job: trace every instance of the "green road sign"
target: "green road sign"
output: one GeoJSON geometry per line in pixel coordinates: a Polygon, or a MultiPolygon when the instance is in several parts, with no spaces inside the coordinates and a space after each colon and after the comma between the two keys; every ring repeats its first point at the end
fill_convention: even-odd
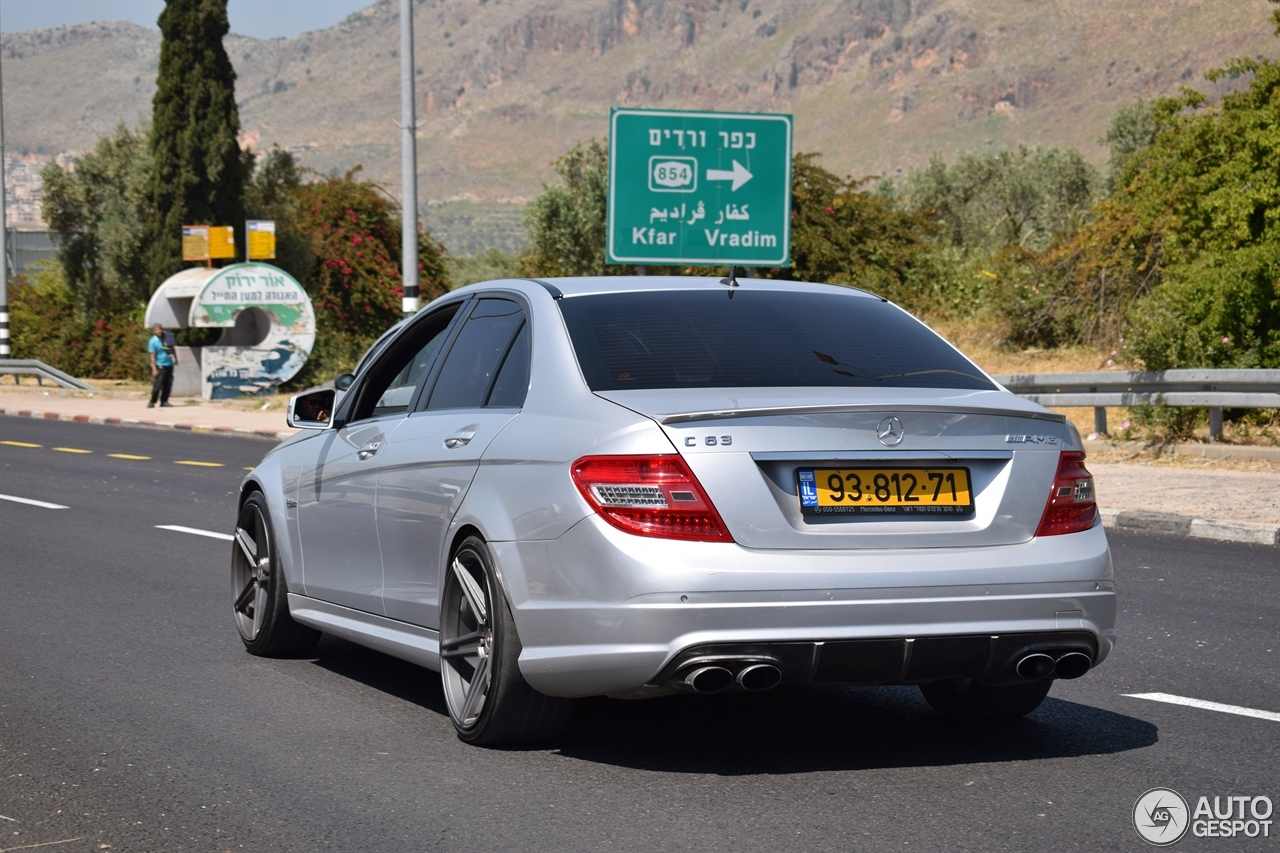
{"type": "Polygon", "coordinates": [[[789,265],[792,119],[790,115],[614,109],[611,113],[607,262],[622,264],[700,264],[780,267],[789,265]]]}

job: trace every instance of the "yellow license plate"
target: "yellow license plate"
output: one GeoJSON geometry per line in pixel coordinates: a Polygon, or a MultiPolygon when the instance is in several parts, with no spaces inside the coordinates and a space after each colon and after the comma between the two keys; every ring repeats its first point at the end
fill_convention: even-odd
{"type": "Polygon", "coordinates": [[[829,514],[914,515],[942,517],[966,514],[974,510],[968,469],[959,467],[895,467],[825,468],[801,469],[797,471],[799,497],[802,511],[807,514],[829,514]]]}

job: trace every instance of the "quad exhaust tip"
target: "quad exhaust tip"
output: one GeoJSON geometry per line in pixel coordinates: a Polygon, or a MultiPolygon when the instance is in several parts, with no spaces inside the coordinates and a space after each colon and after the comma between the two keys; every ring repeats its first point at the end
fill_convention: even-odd
{"type": "Polygon", "coordinates": [[[1059,657],[1056,662],[1055,673],[1058,678],[1067,679],[1073,679],[1078,678],[1086,674],[1092,666],[1092,661],[1088,655],[1078,652],[1069,652],[1059,657]]]}
{"type": "Polygon", "coordinates": [[[783,675],[779,667],[771,663],[753,663],[742,667],[735,673],[730,665],[708,664],[692,669],[675,683],[675,687],[701,694],[712,694],[735,688],[750,692],[761,692],[769,690],[781,683],[783,675]]]}
{"type": "Polygon", "coordinates": [[[734,674],[728,669],[720,666],[704,666],[691,671],[683,678],[682,683],[694,692],[701,694],[711,694],[721,692],[731,687],[735,682],[734,674]]]}
{"type": "Polygon", "coordinates": [[[736,679],[739,686],[743,689],[750,692],[762,692],[776,687],[782,681],[782,672],[778,667],[771,664],[753,664],[741,670],[736,679]]]}
{"type": "Polygon", "coordinates": [[[1026,655],[1016,663],[1015,672],[1019,677],[1032,680],[1053,676],[1062,679],[1074,679],[1085,675],[1093,665],[1090,655],[1073,651],[1060,654],[1055,658],[1047,653],[1034,653],[1026,655]]]}
{"type": "Polygon", "coordinates": [[[1014,670],[1019,677],[1029,679],[1039,679],[1051,675],[1054,671],[1056,663],[1053,657],[1043,653],[1035,653],[1026,656],[1019,660],[1014,670]]]}

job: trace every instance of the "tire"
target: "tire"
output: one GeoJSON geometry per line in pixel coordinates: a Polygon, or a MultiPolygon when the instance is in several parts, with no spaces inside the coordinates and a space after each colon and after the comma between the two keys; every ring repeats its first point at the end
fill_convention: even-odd
{"type": "Polygon", "coordinates": [[[295,622],[289,614],[287,604],[287,587],[274,544],[275,540],[265,497],[255,490],[242,505],[236,527],[231,564],[232,604],[236,627],[247,650],[252,654],[260,656],[284,656],[301,654],[310,651],[318,641],[320,632],[295,622]]]}
{"type": "Polygon", "coordinates": [[[934,710],[948,717],[974,719],[1015,718],[1028,714],[1040,706],[1052,686],[1052,679],[1044,679],[1004,686],[989,686],[964,677],[919,685],[925,699],[934,710]]]}
{"type": "Polygon", "coordinates": [[[444,583],[441,601],[441,677],[450,717],[461,741],[476,745],[495,745],[545,740],[556,736],[563,729],[571,709],[570,700],[545,696],[532,688],[519,673],[518,661],[522,647],[506,598],[502,592],[484,541],[473,535],[462,542],[452,558],[444,583]]]}

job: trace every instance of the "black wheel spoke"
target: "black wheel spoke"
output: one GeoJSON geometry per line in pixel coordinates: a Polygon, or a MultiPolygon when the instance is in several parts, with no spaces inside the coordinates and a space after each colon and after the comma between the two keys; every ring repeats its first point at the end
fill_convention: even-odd
{"type": "Polygon", "coordinates": [[[258,585],[255,580],[251,578],[237,597],[234,603],[234,611],[253,617],[255,614],[246,609],[251,602],[255,601],[257,592],[258,585]]]}
{"type": "Polygon", "coordinates": [[[474,655],[481,645],[484,636],[482,631],[474,631],[464,635],[444,641],[441,645],[441,657],[448,658],[469,656],[474,655]]]}

